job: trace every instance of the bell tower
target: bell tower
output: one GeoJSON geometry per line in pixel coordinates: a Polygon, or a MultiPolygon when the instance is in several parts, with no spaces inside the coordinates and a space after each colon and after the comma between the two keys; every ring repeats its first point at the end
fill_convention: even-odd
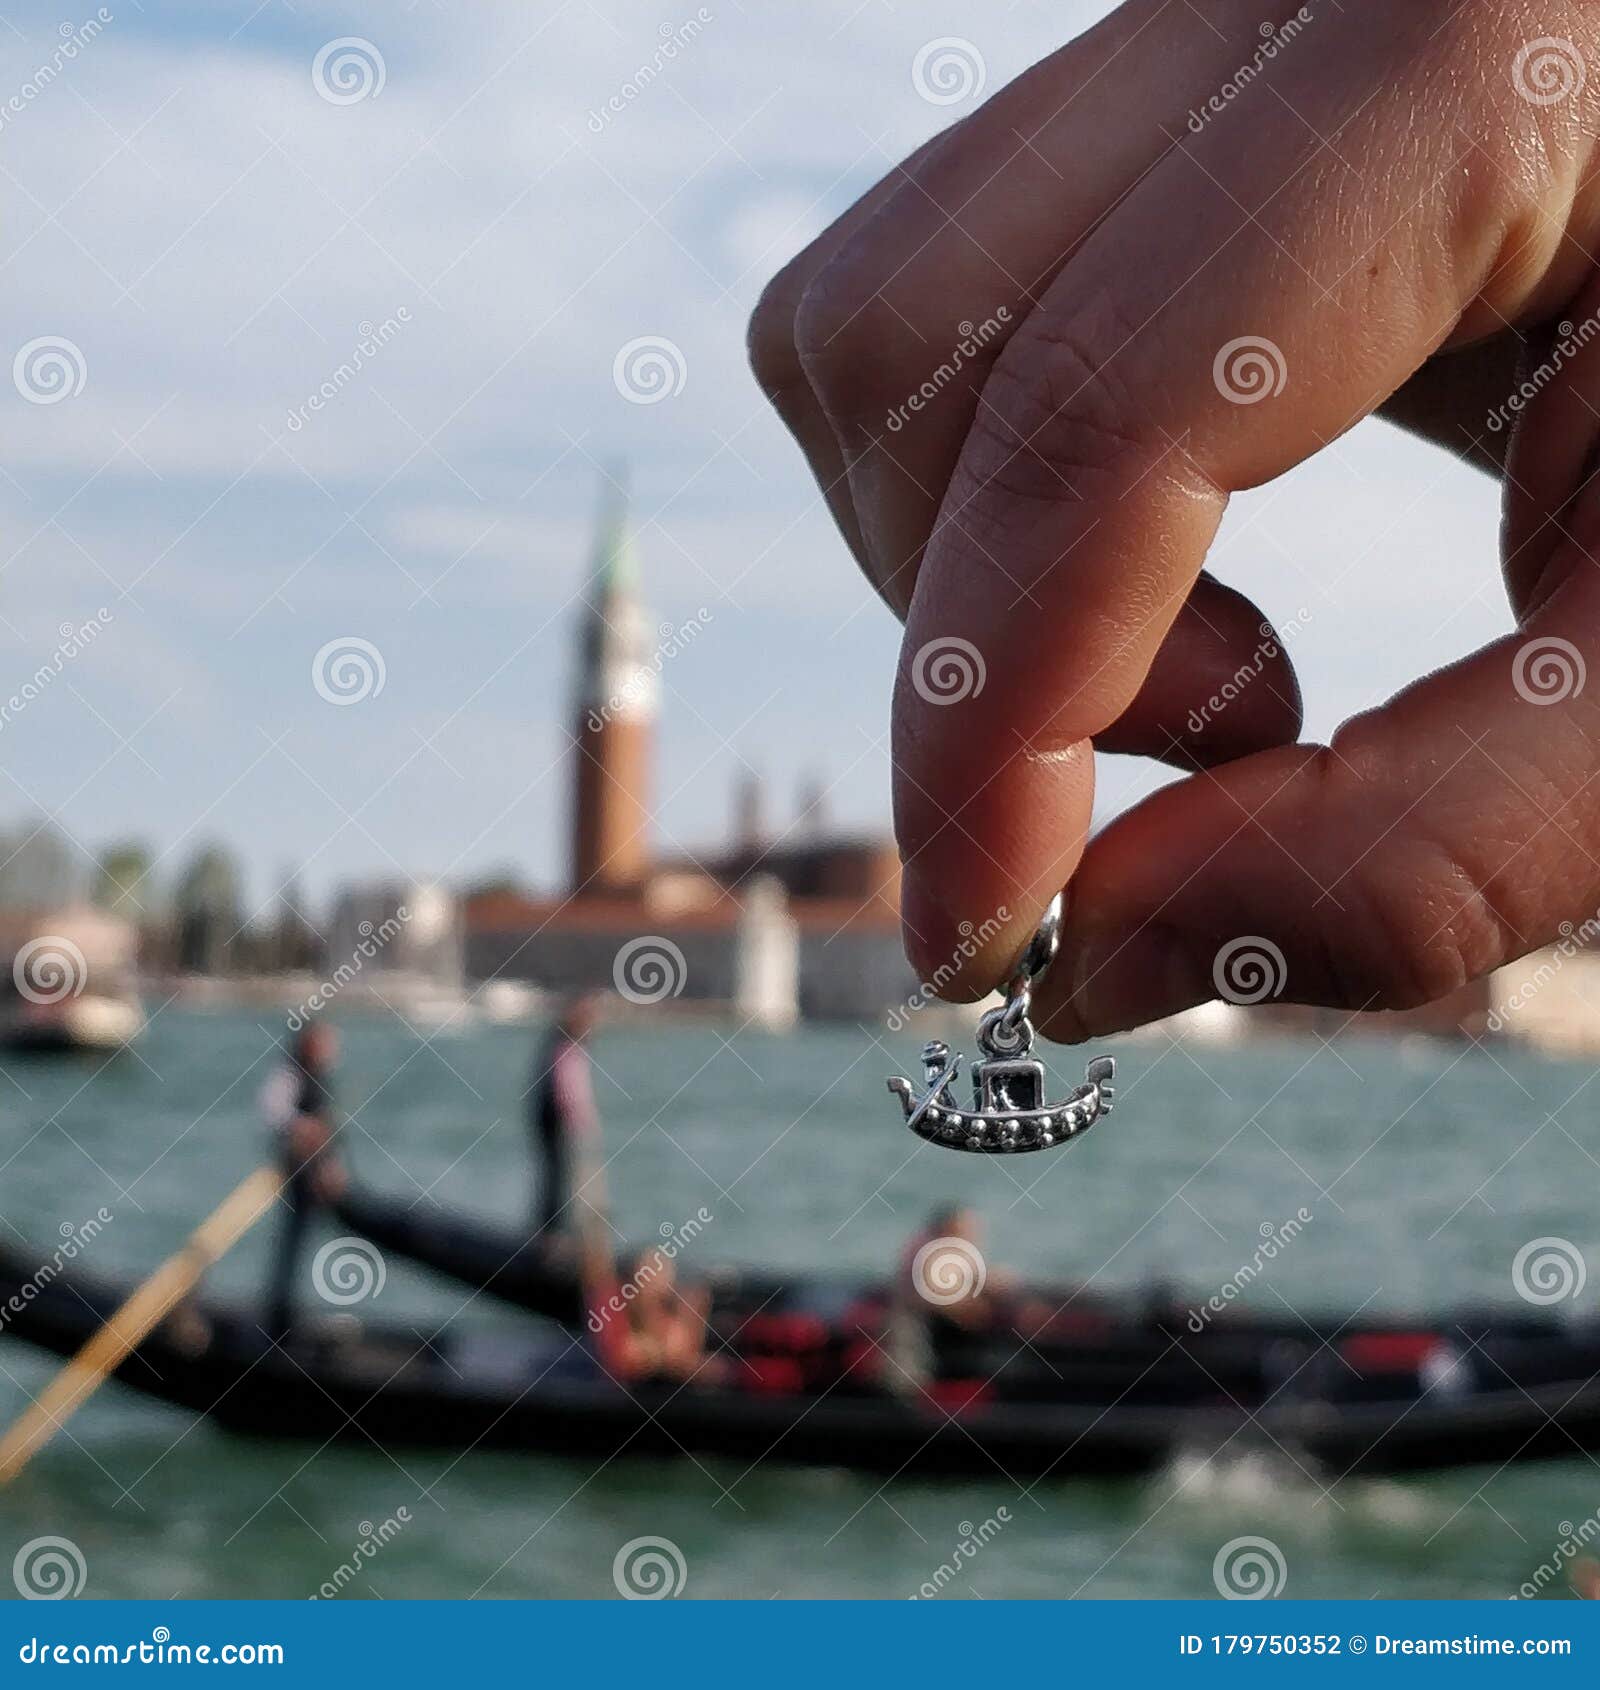
{"type": "Polygon", "coordinates": [[[649,787],[658,694],[657,666],[652,655],[652,632],[637,597],[637,574],[624,487],[609,479],[603,490],[582,623],[574,730],[571,890],[574,896],[634,894],[641,890],[650,870],[649,787]]]}

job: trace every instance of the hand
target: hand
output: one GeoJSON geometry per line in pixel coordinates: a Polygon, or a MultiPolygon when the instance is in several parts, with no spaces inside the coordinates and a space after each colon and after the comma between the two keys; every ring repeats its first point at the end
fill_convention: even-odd
{"type": "Polygon", "coordinates": [[[329,1136],[326,1126],[317,1116],[302,1113],[294,1117],[289,1124],[287,1135],[290,1157],[297,1168],[313,1160],[327,1145],[329,1136]]]}
{"type": "Polygon", "coordinates": [[[348,1189],[348,1174],[343,1162],[333,1155],[327,1154],[319,1158],[313,1171],[317,1194],[324,1201],[337,1201],[345,1195],[348,1189]]]}
{"type": "Polygon", "coordinates": [[[1283,997],[1356,1009],[1419,1004],[1549,940],[1600,904],[1600,692],[1578,678],[1600,660],[1600,502],[1589,476],[1600,434],[1600,300],[1590,256],[1600,238],[1600,13],[1573,0],[1422,0],[1293,4],[1255,0],[1131,0],[1101,25],[1034,68],[889,176],[770,284],[751,329],[755,369],[804,450],[863,569],[906,626],[894,704],[894,794],[908,951],[924,976],[960,967],[954,995],[975,997],[1000,981],[1054,891],[1072,881],[1064,949],[1039,1002],[1046,1031],[1077,1039],[1134,1025],[1214,997],[1222,949],[1249,936],[1282,952],[1283,997]],[[1505,478],[1504,577],[1520,631],[1342,726],[1329,747],[1298,744],[1300,698],[1291,666],[1254,605],[1201,571],[1229,495],[1276,478],[1376,409],[1505,478]],[[1197,768],[1088,840],[1093,788],[1092,742],[1197,768]],[[1195,731],[1196,710],[1244,667],[1256,677],[1195,731]],[[980,952],[960,968],[963,923],[980,952]]]}

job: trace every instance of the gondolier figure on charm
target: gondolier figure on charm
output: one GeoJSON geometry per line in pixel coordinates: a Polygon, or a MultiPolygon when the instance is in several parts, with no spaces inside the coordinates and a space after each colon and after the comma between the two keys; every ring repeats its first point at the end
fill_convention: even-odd
{"type": "Polygon", "coordinates": [[[1028,1017],[1033,991],[1058,952],[1063,898],[1056,894],[1010,980],[1006,1004],[983,1015],[976,1034],[983,1057],[972,1065],[972,1106],[962,1106],[951,1089],[964,1059],[938,1040],[923,1047],[924,1083],[920,1096],[909,1078],[891,1076],[887,1088],[901,1100],[907,1126],[926,1141],[974,1153],[1001,1154],[1043,1150],[1078,1137],[1112,1108],[1114,1059],[1098,1056],[1087,1064],[1084,1084],[1058,1105],[1047,1101],[1044,1065],[1031,1055],[1035,1032],[1028,1017]]]}

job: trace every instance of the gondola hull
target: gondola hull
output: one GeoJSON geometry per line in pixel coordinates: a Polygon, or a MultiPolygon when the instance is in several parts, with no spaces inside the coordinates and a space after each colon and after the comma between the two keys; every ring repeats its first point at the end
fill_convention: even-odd
{"type": "MultiPolygon", "coordinates": [[[[767,1462],[937,1475],[1103,1477],[1147,1471],[1178,1455],[1277,1449],[1333,1473],[1391,1471],[1555,1457],[1600,1447],[1600,1388],[1586,1375],[1543,1384],[1411,1392],[1379,1400],[1340,1403],[1290,1398],[1252,1403],[1213,1398],[1144,1406],[1068,1401],[975,1401],[962,1411],[850,1387],[820,1395],[653,1385],[625,1391],[593,1372],[573,1377],[577,1347],[570,1340],[444,1332],[425,1340],[402,1330],[340,1324],[332,1335],[298,1339],[292,1355],[273,1345],[251,1315],[196,1305],[181,1324],[156,1331],[117,1371],[122,1384],[213,1420],[233,1432],[279,1439],[372,1443],[388,1447],[509,1450],[577,1458],[719,1456],[744,1464],[767,1462]]],[[[36,1287],[17,1258],[0,1255],[0,1304],[12,1309],[4,1334],[63,1356],[75,1351],[115,1307],[123,1289],[79,1275],[36,1287]]],[[[1571,1348],[1572,1365],[1595,1358],[1592,1346],[1571,1348]]]]}

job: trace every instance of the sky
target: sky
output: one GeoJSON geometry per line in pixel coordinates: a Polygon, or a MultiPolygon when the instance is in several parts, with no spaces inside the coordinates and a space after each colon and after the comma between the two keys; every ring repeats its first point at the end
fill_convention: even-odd
{"type": "MultiPolygon", "coordinates": [[[[128,835],[150,840],[167,878],[212,839],[239,852],[252,906],[266,912],[290,868],[319,899],[342,881],[413,873],[462,881],[507,869],[548,885],[563,869],[576,605],[602,473],[627,464],[651,621],[703,629],[663,665],[657,829],[662,850],[695,849],[724,836],[737,771],[760,771],[779,825],[808,773],[822,777],[836,825],[888,826],[888,706],[899,629],[859,578],[800,457],[746,371],[743,329],[764,281],[907,152],[1108,9],[1096,4],[686,3],[356,6],[78,1],[74,12],[11,4],[0,21],[0,282],[7,382],[0,381],[0,701],[45,665],[52,676],[0,716],[0,831],[47,816],[87,852],[128,835]],[[930,104],[911,76],[920,48],[944,36],[968,43],[983,86],[953,104],[930,104]],[[652,82],[630,95],[630,74],[670,37],[680,44],[652,82]],[[333,381],[365,342],[354,379],[333,381]]],[[[1495,562],[1496,490],[1489,481],[1374,421],[1275,486],[1236,500],[1210,566],[1293,632],[1312,736],[1510,626],[1495,562]]],[[[1167,778],[1144,764],[1105,759],[1102,817],[1167,778]]]]}

